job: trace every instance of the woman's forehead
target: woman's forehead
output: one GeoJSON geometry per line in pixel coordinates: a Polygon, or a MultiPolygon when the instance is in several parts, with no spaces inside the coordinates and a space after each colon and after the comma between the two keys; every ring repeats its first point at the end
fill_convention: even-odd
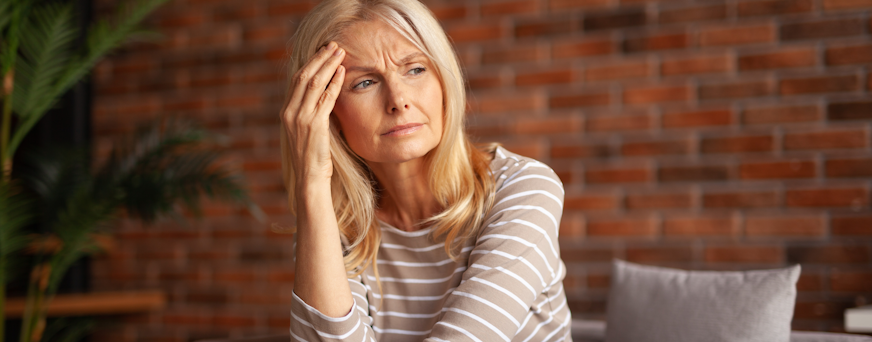
{"type": "Polygon", "coordinates": [[[372,66],[381,63],[389,63],[401,65],[401,62],[407,62],[410,57],[423,57],[424,55],[419,49],[389,24],[376,20],[356,23],[346,28],[338,41],[339,46],[347,51],[346,57],[342,64],[347,66],[351,65],[372,66]]]}

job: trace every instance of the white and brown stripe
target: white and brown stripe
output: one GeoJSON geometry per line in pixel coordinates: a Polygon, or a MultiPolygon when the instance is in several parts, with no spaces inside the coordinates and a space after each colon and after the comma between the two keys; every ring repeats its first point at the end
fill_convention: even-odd
{"type": "Polygon", "coordinates": [[[382,223],[382,243],[377,257],[382,289],[380,294],[371,268],[361,276],[349,280],[356,306],[345,316],[337,318],[326,317],[294,295],[291,326],[292,339],[302,341],[570,341],[569,331],[570,315],[562,284],[566,269],[560,258],[557,238],[563,203],[563,187],[556,175],[548,166],[532,159],[513,154],[500,147],[490,165],[496,179],[496,200],[477,239],[466,246],[457,261],[452,260],[444,253],[444,244],[430,240],[430,228],[408,233],[382,223]]]}

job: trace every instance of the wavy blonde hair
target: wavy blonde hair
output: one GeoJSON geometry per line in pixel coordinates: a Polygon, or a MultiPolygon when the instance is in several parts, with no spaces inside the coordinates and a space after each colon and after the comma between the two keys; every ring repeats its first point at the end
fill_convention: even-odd
{"type": "MultiPolygon", "coordinates": [[[[323,45],[339,39],[346,28],[357,22],[379,20],[388,23],[426,55],[433,63],[442,86],[444,105],[443,119],[444,127],[440,143],[427,154],[429,187],[444,211],[420,223],[435,226],[431,236],[434,240],[444,239],[446,252],[452,259],[456,257],[463,242],[477,235],[487,213],[493,205],[494,182],[489,166],[495,144],[480,150],[472,145],[464,130],[466,99],[463,77],[457,57],[448,38],[431,12],[422,4],[415,0],[325,0],[318,4],[302,21],[292,41],[292,51],[288,68],[289,81],[293,82],[292,77],[323,45]]],[[[374,266],[380,240],[380,232],[375,215],[378,197],[377,182],[364,160],[352,151],[339,133],[335,124],[331,122],[330,133],[330,147],[334,169],[331,186],[334,209],[340,231],[347,241],[344,260],[347,272],[357,276],[369,266],[374,266]]],[[[281,147],[283,179],[287,189],[289,206],[292,213],[296,214],[295,191],[295,169],[286,146],[289,142],[284,127],[281,131],[281,147]]]]}

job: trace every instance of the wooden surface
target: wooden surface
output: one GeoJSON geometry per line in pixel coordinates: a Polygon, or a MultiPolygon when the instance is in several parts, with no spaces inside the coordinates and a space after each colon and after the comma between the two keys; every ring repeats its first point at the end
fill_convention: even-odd
{"type": "MultiPolygon", "coordinates": [[[[163,309],[166,305],[166,295],[161,291],[129,291],[127,292],[110,292],[75,294],[67,294],[57,295],[48,307],[48,316],[70,316],[103,315],[146,312],[163,309]]],[[[7,318],[21,317],[25,307],[25,298],[8,298],[6,303],[5,312],[7,318]]]]}

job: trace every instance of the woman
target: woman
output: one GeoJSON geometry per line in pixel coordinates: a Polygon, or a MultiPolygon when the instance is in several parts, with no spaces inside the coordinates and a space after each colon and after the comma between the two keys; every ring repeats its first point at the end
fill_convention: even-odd
{"type": "Polygon", "coordinates": [[[462,128],[466,102],[459,64],[447,38],[432,14],[416,0],[325,0],[302,21],[294,39],[290,64],[291,86],[282,118],[282,160],[290,207],[296,216],[296,260],[291,328],[292,339],[306,341],[569,341],[569,316],[562,284],[566,269],[559,257],[557,231],[562,210],[563,186],[552,170],[543,164],[494,146],[485,151],[473,148],[462,128]]]}

